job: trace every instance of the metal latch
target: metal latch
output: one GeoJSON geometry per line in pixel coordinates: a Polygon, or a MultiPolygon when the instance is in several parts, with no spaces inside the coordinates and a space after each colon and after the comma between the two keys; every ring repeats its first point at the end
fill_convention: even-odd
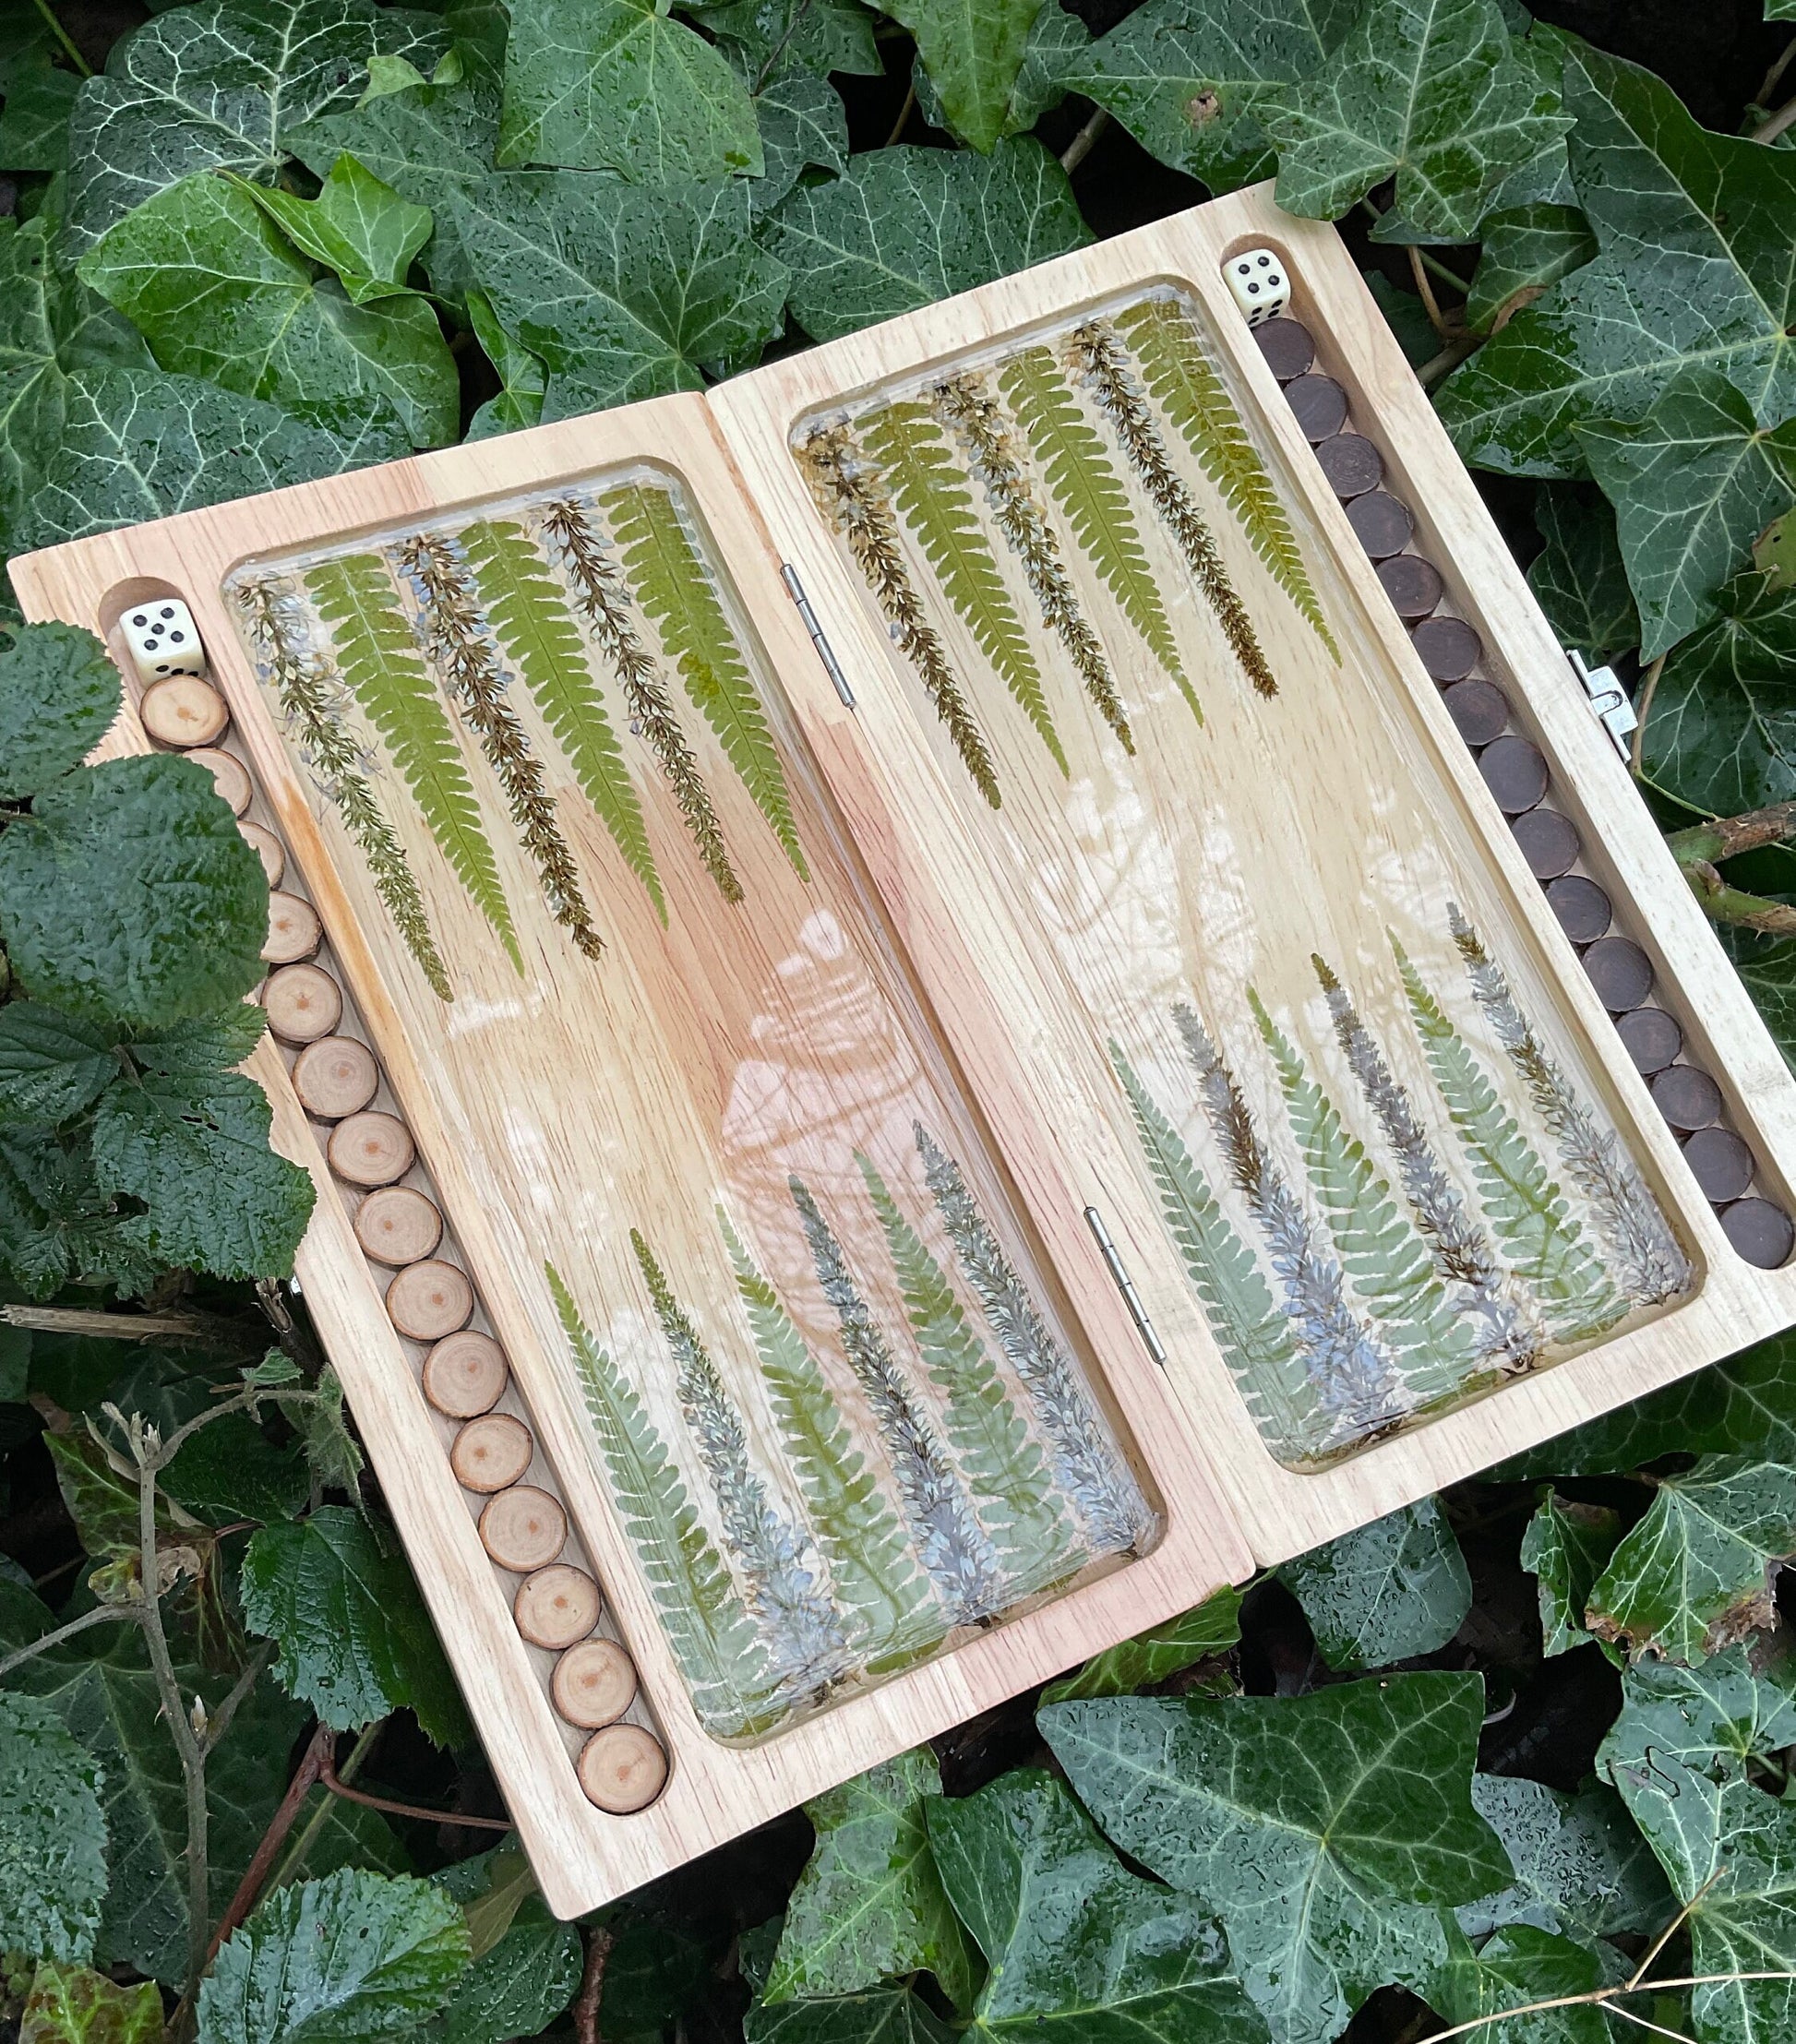
{"type": "Polygon", "coordinates": [[[819,654],[822,663],[841,700],[846,707],[855,708],[856,699],[847,680],[818,620],[797,573],[790,563],[783,563],[781,570],[782,580],[819,654]]]}
{"type": "Polygon", "coordinates": [[[1164,1369],[1168,1366],[1167,1355],[1143,1305],[1099,1212],[1094,1205],[1084,1209],[1084,1216],[1094,1237],[1108,1269],[1153,1360],[1164,1369]]]}
{"type": "Polygon", "coordinates": [[[1566,658],[1589,699],[1592,712],[1605,727],[1623,761],[1631,758],[1630,739],[1639,722],[1630,699],[1611,669],[1606,665],[1590,670],[1578,651],[1568,649],[1566,658]]]}

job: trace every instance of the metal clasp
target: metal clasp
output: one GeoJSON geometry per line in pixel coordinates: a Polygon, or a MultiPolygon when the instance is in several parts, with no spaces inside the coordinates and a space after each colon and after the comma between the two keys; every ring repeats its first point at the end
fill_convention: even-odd
{"type": "Polygon", "coordinates": [[[1639,722],[1629,698],[1610,668],[1606,665],[1590,670],[1578,651],[1567,649],[1566,658],[1589,699],[1591,711],[1607,731],[1624,762],[1631,757],[1630,740],[1639,722]]]}

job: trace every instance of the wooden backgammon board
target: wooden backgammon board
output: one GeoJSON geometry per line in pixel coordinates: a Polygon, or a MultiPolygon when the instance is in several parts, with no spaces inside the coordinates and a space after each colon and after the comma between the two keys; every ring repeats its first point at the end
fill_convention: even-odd
{"type": "Polygon", "coordinates": [[[110,747],[179,746],[206,760],[266,858],[274,891],[257,1077],[273,1100],[277,1143],[321,1189],[298,1274],[524,1842],[553,1907],[581,1912],[1240,1579],[1796,1321],[1790,1220],[1796,1088],[1335,233],[1280,215],[1265,189],[1243,193],[723,384],[70,544],[12,564],[25,610],[126,639],[158,601],[190,606],[209,668],[138,690],[110,747]],[[1251,329],[1223,274],[1244,249],[1274,251],[1291,279],[1286,316],[1251,329]]]}

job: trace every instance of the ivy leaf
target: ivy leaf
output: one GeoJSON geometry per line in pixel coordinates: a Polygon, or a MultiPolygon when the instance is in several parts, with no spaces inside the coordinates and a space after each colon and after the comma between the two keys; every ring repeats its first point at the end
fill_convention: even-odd
{"type": "Polygon", "coordinates": [[[165,2044],[162,1994],[152,1981],[122,1988],[88,1966],[41,1962],[34,1971],[19,2019],[18,2044],[165,2044]]]}
{"type": "Polygon", "coordinates": [[[893,1987],[859,1994],[767,2004],[757,2001],[743,2020],[747,2044],[952,2044],[956,2035],[910,1987],[893,1987]]]}
{"type": "Polygon", "coordinates": [[[846,112],[837,90],[826,80],[798,70],[785,70],[755,97],[754,104],[763,148],[764,173],[751,189],[751,204],[757,215],[771,209],[789,192],[805,168],[815,167],[834,174],[844,171],[848,161],[849,136],[846,112]]]}
{"type": "Polygon", "coordinates": [[[773,76],[803,72],[821,78],[834,73],[856,76],[879,76],[882,66],[873,30],[877,15],[858,0],[723,0],[721,5],[683,5],[680,10],[712,36],[755,90],[773,76]]]}
{"type": "Polygon", "coordinates": [[[1479,1677],[1426,1672],[1337,1685],[1302,1698],[1106,1699],[1053,1704],[1040,1714],[1041,1728],[1076,1790],[1112,1840],[1177,1889],[1198,1895],[1223,1922],[1235,1967],[1280,2044],[1327,2044],[1376,1986],[1424,1980],[1447,1954],[1439,1912],[1510,1884],[1514,1871],[1498,1838],[1470,1803],[1470,1781],[1485,1704],[1479,1677]]]}
{"type": "Polygon", "coordinates": [[[1585,1645],[1590,1636],[1584,1624],[1594,1585],[1611,1558],[1622,1534],[1620,1514],[1614,1509],[1562,1499],[1548,1487],[1524,1535],[1520,1551],[1520,1566],[1536,1576],[1545,1657],[1552,1657],[1585,1645]]]}
{"type": "MultiPolygon", "coordinates": [[[[1426,1999],[1451,2025],[1473,2024],[1506,2010],[1560,1998],[1588,1994],[1605,1983],[1599,1957],[1586,1946],[1531,1926],[1501,1930],[1475,1952],[1462,1936],[1452,1939],[1452,1955],[1429,1984],[1426,1999]]],[[[1602,2009],[1593,2004],[1551,2010],[1511,2023],[1493,2022],[1474,2035],[1503,2038],[1506,2044],[1610,2044],[1610,2032],[1602,2009]]]]}
{"type": "Polygon", "coordinates": [[[1280,149],[1276,202],[1287,210],[1309,218],[1335,219],[1387,178],[1395,177],[1395,203],[1410,231],[1420,237],[1458,243],[1471,238],[1505,173],[1536,156],[1572,124],[1559,111],[1559,97],[1514,54],[1497,0],[1371,0],[1332,56],[1314,76],[1265,99],[1259,114],[1280,149]]]}
{"type": "Polygon", "coordinates": [[[913,32],[920,58],[953,130],[976,149],[988,153],[999,140],[1031,28],[1044,0],[895,0],[892,16],[913,32]]]}
{"type": "Polygon", "coordinates": [[[1583,420],[1639,420],[1686,365],[1727,376],[1768,426],[1796,412],[1796,351],[1787,331],[1796,321],[1796,276],[1788,260],[1788,223],[1796,207],[1796,156],[1702,129],[1668,87],[1651,74],[1579,42],[1569,43],[1564,72],[1565,107],[1577,123],[1567,141],[1573,179],[1601,253],[1525,309],[1440,388],[1437,405],[1466,460],[1504,472],[1563,477],[1580,472],[1583,459],[1573,426],[1583,420]]]}
{"type": "Polygon", "coordinates": [[[1648,783],[1706,816],[1730,816],[1796,796],[1796,591],[1778,590],[1761,573],[1750,571],[1735,578],[1716,593],[1717,620],[1679,648],[1662,671],[1640,735],[1641,775],[1648,783]]]}
{"type": "Polygon", "coordinates": [[[667,185],[762,173],[761,148],[747,88],[722,53],[649,0],[513,0],[506,56],[497,163],[616,171],[635,184],[667,185]]]}
{"type": "Polygon", "coordinates": [[[413,1709],[425,1733],[442,1746],[456,1746],[468,1737],[465,1714],[409,1568],[401,1554],[387,1548],[360,1512],[350,1507],[323,1506],[302,1523],[264,1526],[253,1536],[244,1558],[241,1584],[245,1624],[252,1632],[277,1641],[276,1676],[287,1690],[338,1730],[354,1729],[405,1706],[413,1709]]]}
{"type": "Polygon", "coordinates": [[[105,1821],[99,1796],[102,1776],[91,1756],[78,1745],[47,1705],[30,1696],[0,1692],[0,1827],[6,1843],[0,1859],[0,1948],[33,1958],[80,1961],[90,1956],[107,1884],[105,1821]]]}
{"type": "Polygon", "coordinates": [[[337,157],[315,199],[307,200],[281,189],[263,187],[243,179],[234,179],[237,188],[262,209],[305,256],[335,272],[353,305],[406,293],[408,270],[433,232],[429,209],[408,201],[345,150],[337,157]]]}
{"type": "Polygon", "coordinates": [[[1515,1883],[1496,1894],[1460,1907],[1455,1913],[1461,1930],[1473,1939],[1510,1925],[1531,1925],[1591,1946],[1602,1938],[1655,1931],[1671,1916],[1672,1907],[1658,1863],[1613,1790],[1605,1783],[1593,1783],[1572,1797],[1524,1777],[1479,1774],[1472,1780],[1472,1804],[1494,1829],[1515,1867],[1515,1883]]]}
{"type": "Polygon", "coordinates": [[[1597,1637],[1623,1643],[1635,1656],[1649,1652],[1684,1664],[1709,1656],[1752,1632],[1778,1623],[1771,1584],[1779,1566],[1796,1553],[1796,1470],[1744,1456],[1704,1458],[1688,1476],[1662,1480],[1646,1517],[1627,1535],[1590,1594],[1588,1622],[1597,1637]]]}
{"type": "Polygon", "coordinates": [[[38,796],[29,829],[14,826],[0,836],[0,926],[15,970],[27,990],[80,1018],[153,1029],[239,999],[260,980],[268,888],[262,870],[205,769],[173,754],[112,759],[71,776],[38,796]]]}
{"type": "Polygon", "coordinates": [[[1598,245],[1583,213],[1575,207],[1542,201],[1489,213],[1480,227],[1481,253],[1469,286],[1466,308],[1467,324],[1477,333],[1491,330],[1543,293],[1548,287],[1596,257],[1598,245]]]}
{"type": "Polygon", "coordinates": [[[554,419],[643,397],[702,388],[701,363],[745,357],[777,330],[788,280],[785,267],[752,244],[749,191],[744,181],[647,190],[571,172],[497,173],[470,197],[450,202],[461,242],[499,319],[548,369],[544,418],[554,419]]]}
{"type": "Polygon", "coordinates": [[[72,771],[106,735],[116,716],[120,701],[120,676],[101,641],[89,631],[55,621],[23,627],[0,654],[0,799],[18,801],[72,771]]]}
{"type": "Polygon", "coordinates": [[[318,1881],[283,1887],[261,1904],[222,1946],[199,1994],[198,2044],[356,2044],[413,2027],[438,2012],[470,1965],[468,1932],[460,1907],[439,1886],[425,1881],[345,1869],[318,1881]]]}
{"type": "Polygon", "coordinates": [[[1438,1650],[1458,1632],[1471,1607],[1471,1581],[1456,1540],[1437,1500],[1429,1497],[1286,1563],[1277,1572],[1305,1610],[1324,1661],[1338,1671],[1383,1666],[1438,1650]]]}
{"type": "Polygon", "coordinates": [[[1787,1061],[1796,1064],[1796,939],[1766,936],[1735,926],[1719,926],[1715,932],[1787,1061]]]}
{"type": "Polygon", "coordinates": [[[1241,2044],[1264,2035],[1263,2024],[1230,1969],[1217,1927],[1187,1898],[1128,1872],[1059,1779],[1040,1770],[1024,1768],[1007,1773],[970,1798],[931,1803],[928,1829],[943,1883],[991,1967],[966,2034],[976,2039],[1040,2036],[1063,2024],[1070,2035],[1132,2035],[1179,2039],[1181,2044],[1241,2044]]]}
{"type": "Polygon", "coordinates": [[[1258,115],[1274,88],[1296,83],[1319,69],[1341,41],[1356,13],[1356,0],[1147,0],[1062,70],[1062,82],[1108,110],[1150,153],[1221,194],[1273,172],[1275,153],[1258,115]]]}
{"type": "Polygon", "coordinates": [[[224,168],[272,184],[284,161],[283,131],[322,114],[353,106],[365,85],[371,54],[415,55],[433,65],[446,47],[440,20],[361,0],[224,0],[159,14],[114,45],[105,73],[84,82],[70,122],[70,225],[76,245],[84,248],[130,210],[193,173],[224,168]]]}
{"type": "Polygon", "coordinates": [[[1209,1656],[1223,1653],[1239,1641],[1240,1590],[1226,1584],[1196,1608],[1089,1659],[1076,1674],[1051,1685],[1042,1692],[1043,1703],[1127,1693],[1154,1685],[1209,1656]]]}
{"type": "Polygon", "coordinates": [[[1753,552],[1754,566],[1770,578],[1773,587],[1783,590],[1796,587],[1796,508],[1771,521],[1754,542],[1753,552]]]}
{"type": "Polygon", "coordinates": [[[1640,624],[1616,534],[1614,509],[1587,485],[1543,483],[1536,492],[1533,519],[1545,544],[1527,570],[1527,580],[1561,642],[1580,651],[1593,666],[1639,645],[1640,624]]]}
{"type": "Polygon", "coordinates": [[[933,1972],[955,2007],[965,2008],[972,1999],[972,1960],[930,1853],[925,1807],[942,1794],[935,1760],[928,1749],[917,1749],[882,1763],[805,1806],[818,1837],[812,1857],[793,1892],[764,1999],[770,2003],[837,1995],[921,1968],[933,1972]]]}
{"type": "Polygon", "coordinates": [[[4,97],[4,111],[0,111],[0,164],[12,173],[40,173],[53,175],[66,169],[68,120],[81,82],[78,75],[52,61],[52,42],[46,33],[0,65],[0,97],[4,97]]]}
{"type": "Polygon", "coordinates": [[[466,308],[474,335],[500,377],[501,391],[480,405],[470,423],[465,438],[470,441],[540,424],[547,375],[542,361],[521,344],[501,324],[485,292],[471,286],[466,293],[466,308]]]}
{"type": "Polygon", "coordinates": [[[0,1124],[53,1124],[71,1118],[90,1106],[121,1070],[107,1031],[40,1002],[18,999],[0,1008],[0,1124]]]}
{"type": "Polygon", "coordinates": [[[822,341],[969,289],[1087,244],[1091,239],[1060,162],[1031,137],[1000,141],[989,157],[907,145],[854,156],[842,178],[794,190],[768,218],[765,244],[793,272],[790,310],[807,333],[822,341]]]}

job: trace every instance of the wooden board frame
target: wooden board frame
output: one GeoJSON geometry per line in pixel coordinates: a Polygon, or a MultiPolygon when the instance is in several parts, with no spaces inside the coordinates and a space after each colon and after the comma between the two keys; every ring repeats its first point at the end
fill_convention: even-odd
{"type": "MultiPolygon", "coordinates": [[[[82,623],[113,639],[128,604],[174,592],[192,604],[264,807],[321,915],[331,961],[419,1149],[422,1168],[507,1356],[538,1448],[532,1477],[559,1494],[642,1679],[644,1708],[673,1762],[666,1791],[643,1812],[613,1817],[588,1803],[544,1689],[547,1656],[522,1643],[419,1383],[278,1048],[265,1042],[248,1067],[274,1103],[276,1146],[312,1173],[321,1195],[297,1270],[524,1844],[557,1914],[587,1910],[1236,1581],[1796,1321],[1796,1269],[1753,1271],[1733,1253],[1539,892],[1223,284],[1219,263],[1239,246],[1269,245],[1284,253],[1305,320],[1421,522],[1458,613],[1475,624],[1609,887],[1780,1198],[1796,1157],[1796,1085],[1566,666],[1563,653],[1336,235],[1279,213],[1262,186],[695,395],[660,400],[74,543],[11,564],[26,615],[82,623]],[[1149,1555],[752,1747],[720,1746],[699,1725],[591,1456],[567,1375],[534,1336],[489,1221],[332,867],[307,795],[269,716],[220,591],[237,562],[641,458],[672,466],[699,502],[892,929],[908,955],[1155,1488],[1167,1503],[1167,1533],[1149,1555]],[[1281,461],[1403,681],[1443,776],[1483,831],[1515,917],[1551,959],[1630,1131],[1670,1197],[1701,1265],[1698,1289],[1666,1316],[1313,1475],[1280,1467],[1253,1433],[1110,1118],[1067,1091],[1042,1048],[1056,1035],[1023,933],[980,914],[977,865],[921,749],[871,749],[865,722],[838,697],[778,579],[793,564],[845,670],[868,675],[893,663],[785,451],[793,420],[845,392],[916,372],[1127,287],[1172,279],[1203,301],[1281,461]],[[1082,1216],[1100,1209],[1171,1357],[1168,1374],[1149,1359],[1082,1216]]],[[[104,749],[141,751],[150,742],[129,708],[104,749]]]]}

